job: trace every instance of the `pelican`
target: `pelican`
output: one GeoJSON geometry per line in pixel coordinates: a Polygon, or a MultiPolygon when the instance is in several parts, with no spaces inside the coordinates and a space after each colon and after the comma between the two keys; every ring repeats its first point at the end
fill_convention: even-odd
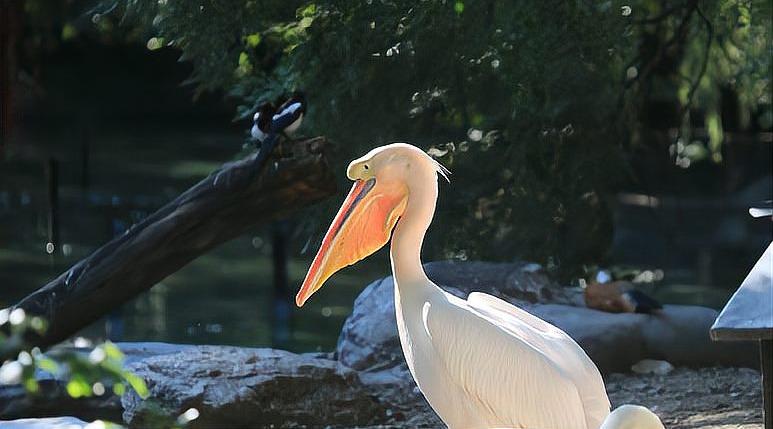
{"type": "Polygon", "coordinates": [[[327,232],[296,297],[296,304],[301,307],[333,273],[370,255],[391,240],[391,264],[394,277],[395,308],[400,341],[409,369],[419,388],[439,417],[452,429],[501,428],[562,429],[599,429],[608,416],[614,417],[604,429],[663,429],[656,416],[644,407],[630,407],[610,415],[610,405],[600,373],[581,347],[560,329],[498,298],[482,293],[471,293],[466,301],[443,291],[428,278],[423,269],[420,256],[423,240],[434,214],[438,192],[438,173],[448,179],[448,171],[419,148],[403,143],[395,143],[375,149],[348,165],[347,176],[355,182],[327,232]]]}

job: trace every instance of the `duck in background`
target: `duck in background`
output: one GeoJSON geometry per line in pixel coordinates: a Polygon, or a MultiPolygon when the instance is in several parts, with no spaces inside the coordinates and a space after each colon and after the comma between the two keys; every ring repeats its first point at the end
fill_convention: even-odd
{"type": "Polygon", "coordinates": [[[656,300],[636,288],[634,283],[623,280],[613,280],[612,276],[609,271],[599,270],[594,278],[589,282],[582,281],[586,306],[590,308],[612,313],[641,313],[650,314],[655,313],[662,309],[662,305],[656,300]]]}

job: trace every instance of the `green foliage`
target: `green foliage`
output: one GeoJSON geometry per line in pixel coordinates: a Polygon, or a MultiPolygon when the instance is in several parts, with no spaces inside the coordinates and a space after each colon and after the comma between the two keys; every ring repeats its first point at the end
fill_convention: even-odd
{"type": "Polygon", "coordinates": [[[445,227],[429,243],[435,253],[465,258],[509,259],[515,257],[542,261],[562,275],[576,274],[582,265],[603,259],[612,230],[605,198],[631,175],[630,166],[638,147],[662,144],[648,132],[647,114],[654,100],[677,106],[673,126],[682,131],[672,143],[675,164],[684,167],[699,161],[720,162],[723,125],[718,115],[721,90],[732,87],[748,123],[759,106],[769,106],[761,118],[770,118],[770,2],[765,0],[704,2],[651,0],[586,2],[582,1],[537,2],[437,0],[280,1],[272,0],[120,0],[125,19],[146,31],[147,40],[160,40],[182,52],[181,59],[195,65],[190,81],[200,90],[221,89],[242,102],[236,116],[247,119],[259,103],[292,88],[307,89],[311,109],[307,127],[340,143],[340,165],[374,146],[399,139],[428,148],[456,173],[450,190],[444,190],[438,215],[445,227]],[[702,115],[709,134],[708,143],[690,137],[692,116],[702,115]]]}
{"type": "Polygon", "coordinates": [[[38,394],[39,388],[36,376],[36,371],[41,371],[66,381],[66,392],[73,398],[97,396],[104,395],[110,388],[117,395],[122,395],[128,384],[140,397],[147,398],[149,393],[147,387],[142,379],[123,368],[124,355],[114,344],[107,342],[95,347],[88,353],[67,348],[55,348],[44,354],[36,347],[28,347],[25,340],[29,335],[42,334],[46,328],[46,323],[40,317],[27,317],[21,309],[12,310],[0,310],[0,347],[0,359],[4,360],[0,370],[0,384],[22,384],[30,394],[38,394]]]}
{"type": "MultiPolygon", "coordinates": [[[[149,391],[143,379],[123,368],[124,355],[116,345],[108,341],[93,348],[87,353],[81,349],[90,342],[79,337],[74,344],[82,350],[62,347],[53,348],[44,354],[36,347],[27,347],[25,339],[32,335],[42,335],[46,329],[46,322],[39,317],[27,317],[23,310],[0,309],[0,359],[3,363],[0,367],[0,385],[23,385],[29,395],[37,395],[41,393],[38,381],[41,372],[50,374],[60,380],[66,381],[65,389],[70,398],[79,398],[106,395],[110,390],[119,397],[125,393],[128,385],[141,399],[149,398],[149,391]]],[[[142,405],[159,411],[152,414],[145,426],[150,428],[181,429],[200,416],[198,410],[191,408],[178,416],[168,410],[163,410],[150,399],[142,405]]],[[[124,426],[102,421],[96,421],[98,427],[119,429],[124,426]]]]}

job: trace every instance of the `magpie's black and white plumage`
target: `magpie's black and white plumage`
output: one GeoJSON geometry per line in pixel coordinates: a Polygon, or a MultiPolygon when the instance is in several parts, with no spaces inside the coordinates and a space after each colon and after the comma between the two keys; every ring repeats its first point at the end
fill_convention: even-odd
{"type": "Polygon", "coordinates": [[[274,118],[278,132],[282,132],[287,136],[292,136],[300,126],[303,120],[304,115],[306,111],[306,102],[304,94],[299,91],[295,91],[288,97],[277,102],[278,106],[274,118]]]}
{"type": "Polygon", "coordinates": [[[253,125],[251,129],[251,137],[261,143],[263,143],[270,134],[272,122],[276,111],[276,109],[273,104],[268,102],[260,105],[258,110],[253,117],[253,125]]]}
{"type": "Polygon", "coordinates": [[[306,109],[306,102],[303,93],[297,91],[292,93],[289,97],[281,98],[274,104],[268,102],[262,103],[253,117],[253,125],[250,133],[254,140],[259,143],[260,150],[254,160],[254,172],[259,171],[279,143],[279,136],[283,135],[288,139],[301,125],[306,109]]]}
{"type": "Polygon", "coordinates": [[[261,144],[272,134],[282,134],[289,138],[295,133],[302,123],[306,108],[305,98],[302,92],[297,91],[292,93],[289,97],[280,97],[275,104],[268,102],[261,104],[258,110],[253,117],[253,125],[251,129],[251,136],[261,144]]]}
{"type": "Polygon", "coordinates": [[[773,200],[765,200],[767,201],[762,201],[755,204],[749,208],[749,212],[751,216],[756,218],[763,217],[769,217],[773,216],[773,200]]]}

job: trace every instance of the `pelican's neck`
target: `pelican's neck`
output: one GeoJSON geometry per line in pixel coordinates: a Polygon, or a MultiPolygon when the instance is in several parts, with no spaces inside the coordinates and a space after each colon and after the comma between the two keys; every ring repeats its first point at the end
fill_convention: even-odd
{"type": "Polygon", "coordinates": [[[438,193],[436,172],[429,174],[417,174],[409,185],[409,194],[406,208],[397,225],[392,236],[390,253],[394,278],[399,289],[409,288],[413,289],[419,285],[426,284],[431,284],[423,269],[421,259],[421,250],[425,234],[433,218],[438,193]]]}

